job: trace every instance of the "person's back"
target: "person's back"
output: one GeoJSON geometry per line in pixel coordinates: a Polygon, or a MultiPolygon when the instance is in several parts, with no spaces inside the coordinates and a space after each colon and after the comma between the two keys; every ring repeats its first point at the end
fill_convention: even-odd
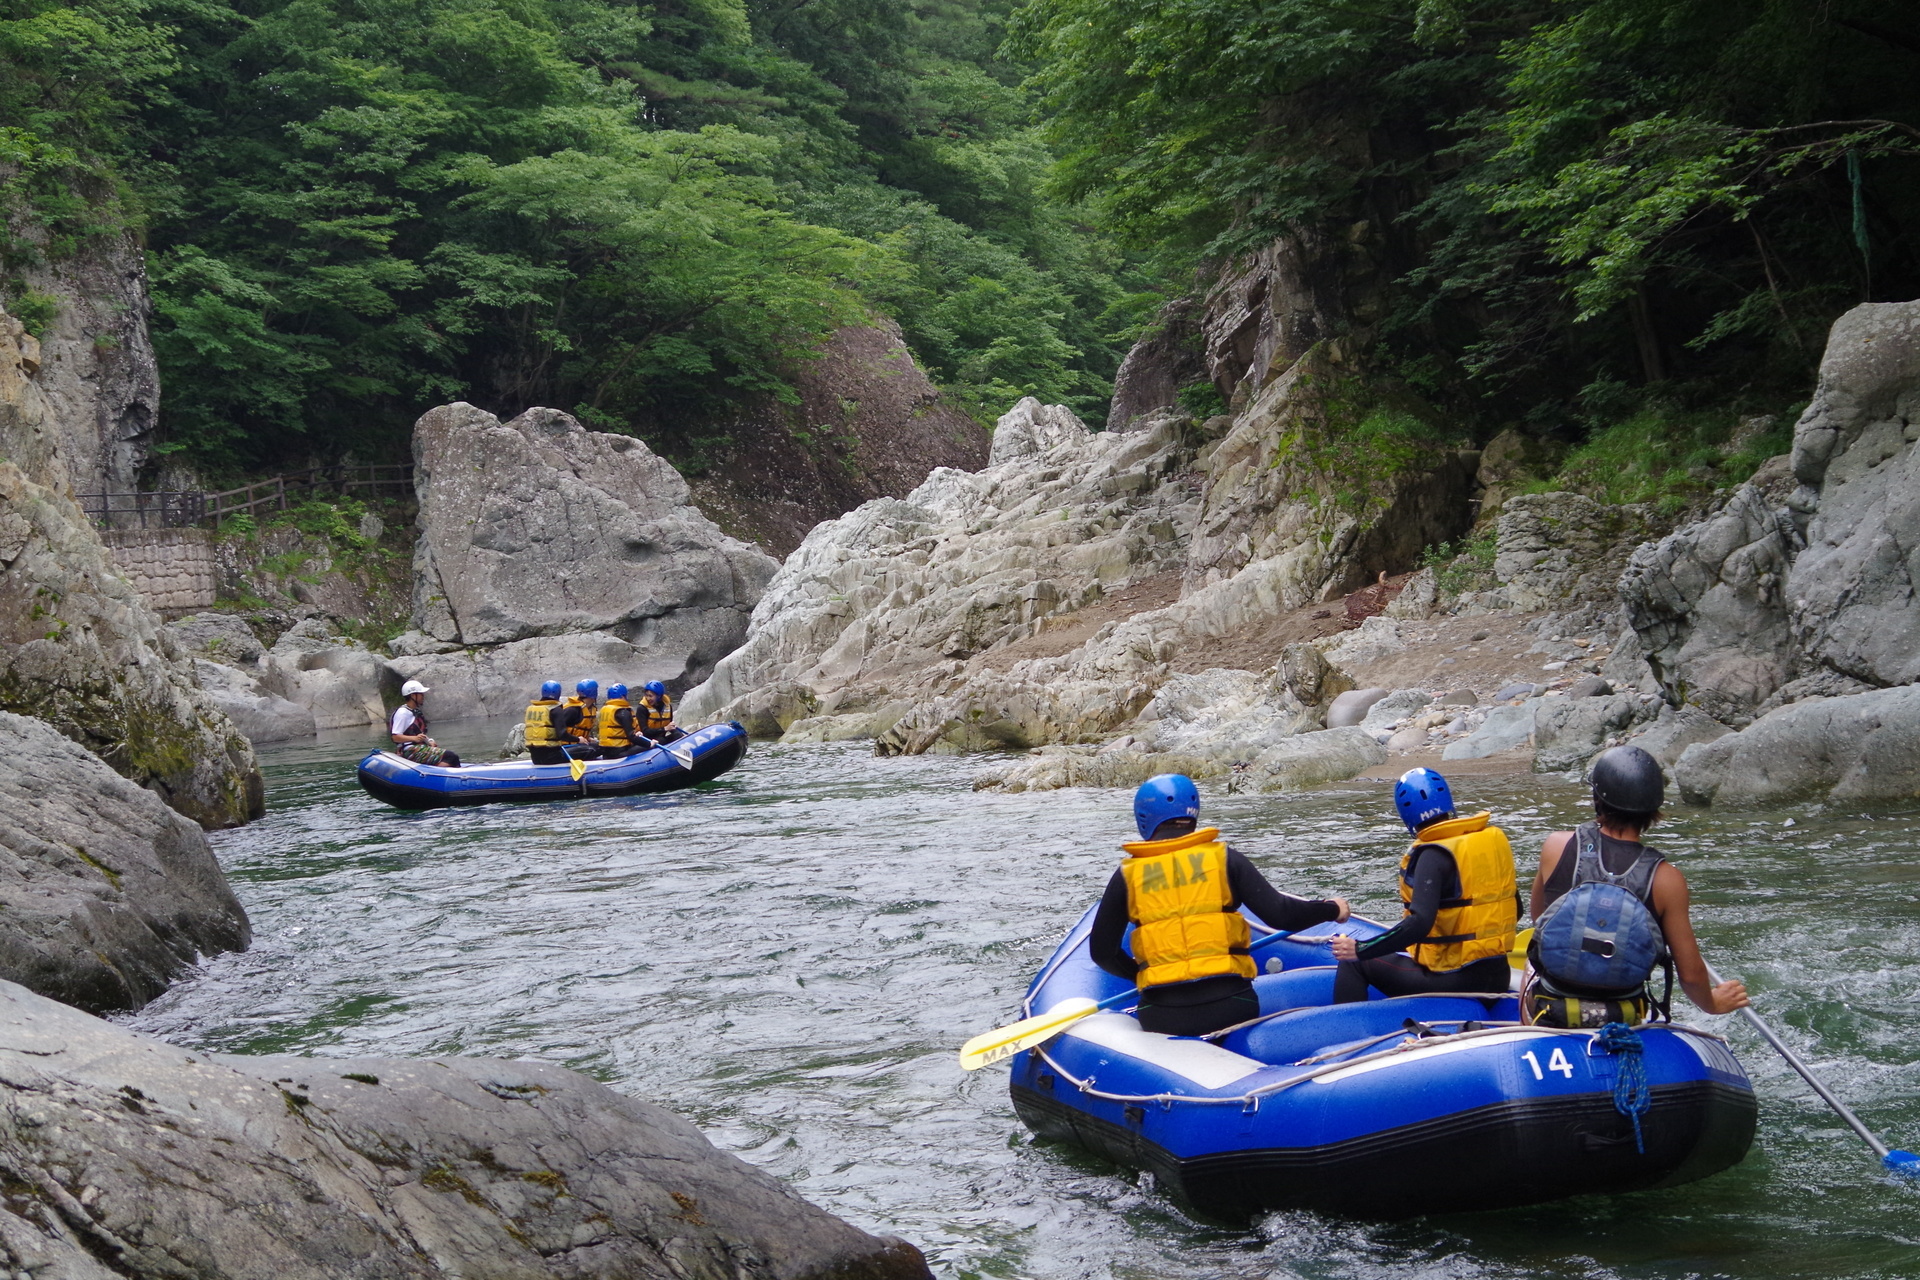
{"type": "Polygon", "coordinates": [[[614,684],[608,688],[606,698],[599,710],[596,736],[603,757],[623,757],[643,747],[636,728],[635,710],[627,699],[628,688],[623,684],[614,684]]]}
{"type": "Polygon", "coordinates": [[[525,739],[532,762],[537,765],[565,764],[568,759],[565,748],[570,739],[567,730],[574,716],[579,714],[577,709],[564,707],[560,701],[561,687],[559,681],[547,681],[542,685],[539,698],[528,705],[523,716],[525,739]]]}
{"type": "Polygon", "coordinates": [[[1489,812],[1458,818],[1446,778],[1428,768],[1409,769],[1395,784],[1395,805],[1413,840],[1400,861],[1399,887],[1404,917],[1393,929],[1363,944],[1349,938],[1334,940],[1336,1004],[1367,1000],[1370,987],[1390,996],[1443,992],[1477,994],[1503,992],[1511,985],[1507,957],[1517,935],[1518,897],[1513,856],[1505,832],[1492,824],[1489,812]]]}
{"type": "Polygon", "coordinates": [[[1322,922],[1347,919],[1345,900],[1305,900],[1278,893],[1243,855],[1219,840],[1216,828],[1198,828],[1199,794],[1190,778],[1163,774],[1144,783],[1135,793],[1135,820],[1142,840],[1122,844],[1128,857],[1110,878],[1088,935],[1089,955],[1103,969],[1140,987],[1139,1022],[1144,1030],[1183,1036],[1206,1035],[1258,1015],[1249,925],[1239,909],[1243,904],[1270,927],[1290,932],[1322,922]],[[1135,924],[1130,953],[1123,943],[1128,923],[1135,924]]]}
{"type": "Polygon", "coordinates": [[[1646,992],[1598,993],[1554,982],[1554,970],[1572,971],[1572,955],[1563,960],[1540,954],[1541,938],[1553,929],[1549,915],[1569,893],[1584,886],[1612,882],[1647,906],[1683,991],[1695,1005],[1710,1014],[1728,1014],[1748,1003],[1743,983],[1711,983],[1690,920],[1690,889],[1684,875],[1661,852],[1642,843],[1643,833],[1661,819],[1665,782],[1657,760],[1639,747],[1613,747],[1595,760],[1591,775],[1595,821],[1547,836],[1532,891],[1531,908],[1536,924],[1536,941],[1527,976],[1525,1016],[1544,1025],[1585,1026],[1609,1021],[1643,1021],[1652,1002],[1646,992]]]}

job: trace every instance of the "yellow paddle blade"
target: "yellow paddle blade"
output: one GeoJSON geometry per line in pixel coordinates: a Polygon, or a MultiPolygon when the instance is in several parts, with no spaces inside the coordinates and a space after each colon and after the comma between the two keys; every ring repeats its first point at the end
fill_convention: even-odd
{"type": "Polygon", "coordinates": [[[1523,969],[1526,964],[1527,951],[1534,933],[1534,928],[1531,927],[1518,931],[1513,947],[1508,954],[1509,964],[1516,969],[1523,969]]]}
{"type": "Polygon", "coordinates": [[[583,777],[586,770],[584,761],[577,759],[569,759],[570,770],[573,780],[578,781],[583,777]]]}
{"type": "Polygon", "coordinates": [[[1047,1013],[984,1033],[969,1040],[960,1050],[959,1063],[963,1070],[973,1071],[1003,1060],[1054,1037],[1072,1023],[1098,1010],[1099,1003],[1089,998],[1074,998],[1062,1002],[1047,1013]]]}

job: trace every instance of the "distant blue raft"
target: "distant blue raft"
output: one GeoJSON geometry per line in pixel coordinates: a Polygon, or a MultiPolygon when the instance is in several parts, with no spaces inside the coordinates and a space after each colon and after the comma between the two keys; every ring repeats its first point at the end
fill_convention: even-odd
{"type": "Polygon", "coordinates": [[[747,751],[747,733],[737,721],[696,730],[673,744],[619,759],[584,762],[584,775],[576,780],[567,764],[538,766],[522,760],[450,768],[417,764],[389,750],[374,750],[359,763],[358,781],[374,797],[398,808],[416,810],[450,806],[635,795],[685,788],[718,777],[739,763],[747,751]]]}
{"type": "MultiPolygon", "coordinates": [[[[1262,1017],[1208,1040],[1148,1033],[1129,1012],[1097,1012],[1014,1059],[1010,1093],[1018,1115],[1037,1135],[1074,1144],[1127,1167],[1150,1171],[1161,1189],[1203,1218],[1242,1222],[1266,1210],[1305,1208],[1377,1220],[1525,1205],[1581,1194],[1622,1192],[1686,1183],[1730,1167],[1745,1157],[1754,1133],[1757,1108],[1749,1080],[1724,1040],[1677,1024],[1644,1024],[1633,1037],[1522,1026],[1514,996],[1412,996],[1333,1006],[1330,933],[1377,936],[1382,927],[1356,918],[1344,926],[1320,925],[1260,950],[1268,971],[1255,979],[1262,1017]]],[[[1106,999],[1130,988],[1093,965],[1085,947],[1090,911],[1034,980],[1022,1012],[1033,1017],[1071,998],[1106,999]]]]}

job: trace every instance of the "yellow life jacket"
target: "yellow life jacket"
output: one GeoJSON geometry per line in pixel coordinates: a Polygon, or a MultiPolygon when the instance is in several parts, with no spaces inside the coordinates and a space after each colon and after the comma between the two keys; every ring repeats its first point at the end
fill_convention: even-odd
{"type": "Polygon", "coordinates": [[[524,711],[525,744],[530,747],[559,747],[565,742],[553,727],[550,712],[560,704],[557,699],[546,699],[533,702],[524,711]]]}
{"type": "Polygon", "coordinates": [[[1231,907],[1233,897],[1228,883],[1226,846],[1217,839],[1217,828],[1205,828],[1173,839],[1125,843],[1122,847],[1131,856],[1121,867],[1127,888],[1129,916],[1137,926],[1130,945],[1140,969],[1136,979],[1139,987],[1185,982],[1207,977],[1235,974],[1251,979],[1258,971],[1248,952],[1251,932],[1247,920],[1231,907]]]}
{"type": "Polygon", "coordinates": [[[581,718],[577,723],[566,730],[568,738],[574,743],[592,743],[595,724],[595,708],[576,694],[566,698],[560,705],[566,707],[578,707],[581,711],[581,718]]]}
{"type": "Polygon", "coordinates": [[[601,747],[625,748],[634,745],[626,727],[617,719],[617,711],[630,708],[631,704],[625,699],[610,699],[603,703],[598,714],[598,742],[601,747]]]}
{"type": "Polygon", "coordinates": [[[1515,866],[1510,844],[1502,829],[1490,826],[1490,813],[1450,819],[1424,827],[1400,862],[1400,896],[1410,910],[1412,887],[1409,872],[1415,849],[1436,844],[1452,853],[1460,882],[1459,896],[1441,901],[1430,935],[1411,949],[1412,958],[1431,972],[1448,972],[1484,958],[1509,954],[1515,941],[1518,913],[1515,866]]]}
{"type": "Polygon", "coordinates": [[[656,709],[649,699],[643,698],[640,708],[646,715],[646,730],[650,733],[663,732],[673,726],[672,701],[670,695],[662,694],[661,705],[656,709]]]}

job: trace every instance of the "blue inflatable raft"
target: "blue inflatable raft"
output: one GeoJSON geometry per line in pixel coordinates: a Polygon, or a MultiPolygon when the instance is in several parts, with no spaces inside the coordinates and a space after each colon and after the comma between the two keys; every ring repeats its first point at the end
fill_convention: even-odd
{"type": "MultiPolygon", "coordinates": [[[[1151,1172],[1159,1187],[1199,1217],[1239,1223],[1271,1209],[1303,1208],[1372,1219],[1509,1207],[1589,1193],[1614,1193],[1685,1183],[1738,1164],[1751,1145],[1757,1109],[1749,1079],[1723,1039],[1677,1024],[1638,1027],[1638,1054],[1596,1032],[1521,1026],[1515,996],[1413,996],[1333,1006],[1330,934],[1376,937],[1382,926],[1356,918],[1258,946],[1260,1019],[1205,1040],[1146,1033],[1128,1012],[1096,1012],[1013,1060],[1011,1096],[1022,1122],[1043,1138],[1069,1142],[1125,1166],[1151,1172]],[[1636,1055],[1648,1090],[1636,1133],[1632,1115],[1636,1055]]],[[[1022,1016],[1039,1015],[1070,998],[1107,999],[1131,988],[1093,965],[1085,946],[1091,910],[1053,955],[1029,989],[1022,1016]]]]}
{"type": "Polygon", "coordinates": [[[374,750],[358,764],[358,781],[373,797],[399,808],[415,810],[449,806],[642,794],[685,788],[715,778],[735,766],[747,752],[747,733],[736,721],[697,730],[668,746],[617,759],[584,762],[584,775],[576,781],[568,764],[538,766],[522,760],[473,765],[457,769],[417,764],[389,750],[374,750]]]}

